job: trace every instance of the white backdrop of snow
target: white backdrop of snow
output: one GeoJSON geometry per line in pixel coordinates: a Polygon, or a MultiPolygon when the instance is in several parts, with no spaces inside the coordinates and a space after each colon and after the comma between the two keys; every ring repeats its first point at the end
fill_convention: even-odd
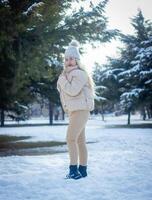
{"type": "MultiPolygon", "coordinates": [[[[67,153],[41,156],[20,156],[0,157],[0,200],[14,200],[18,199],[27,200],[41,200],[45,198],[45,200],[61,200],[75,200],[79,199],[88,200],[151,200],[152,194],[152,159],[151,155],[152,151],[152,133],[151,129],[129,128],[115,128],[105,129],[103,125],[106,123],[120,124],[124,122],[125,117],[112,118],[108,118],[108,122],[102,122],[100,117],[96,118],[90,118],[87,124],[86,131],[87,141],[96,141],[96,143],[91,143],[87,144],[88,150],[88,177],[83,179],[75,180],[65,180],[64,177],[67,172],[69,159],[67,153]]],[[[0,128],[0,134],[20,135],[29,135],[34,137],[31,141],[54,140],[65,141],[65,135],[67,127],[66,125],[64,126],[24,127],[16,128],[0,128]]],[[[139,116],[134,118],[134,121],[140,121],[139,116]]]]}

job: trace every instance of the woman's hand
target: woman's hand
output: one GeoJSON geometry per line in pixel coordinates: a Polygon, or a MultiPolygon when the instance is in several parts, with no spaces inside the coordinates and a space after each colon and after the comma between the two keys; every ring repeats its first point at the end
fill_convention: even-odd
{"type": "Polygon", "coordinates": [[[68,81],[67,76],[67,74],[64,69],[60,75],[60,76],[64,76],[68,81]]]}

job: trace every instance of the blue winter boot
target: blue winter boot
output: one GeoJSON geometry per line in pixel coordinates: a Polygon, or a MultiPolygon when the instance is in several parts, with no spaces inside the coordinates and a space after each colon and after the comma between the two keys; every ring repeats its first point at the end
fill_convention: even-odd
{"type": "Polygon", "coordinates": [[[70,178],[74,179],[78,179],[82,178],[82,175],[80,174],[78,170],[77,165],[70,165],[69,168],[69,174],[66,175],[66,179],[70,179],[70,178]]]}
{"type": "Polygon", "coordinates": [[[79,165],[79,168],[78,169],[80,173],[82,176],[82,177],[86,177],[87,175],[87,166],[79,165]]]}

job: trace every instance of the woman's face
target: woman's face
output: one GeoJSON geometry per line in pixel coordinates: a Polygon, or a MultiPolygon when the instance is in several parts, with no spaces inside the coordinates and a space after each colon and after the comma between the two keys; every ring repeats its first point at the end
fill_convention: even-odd
{"type": "Polygon", "coordinates": [[[76,65],[76,61],[75,58],[71,57],[66,57],[65,60],[65,66],[68,67],[66,66],[71,66],[71,67],[76,65]]]}

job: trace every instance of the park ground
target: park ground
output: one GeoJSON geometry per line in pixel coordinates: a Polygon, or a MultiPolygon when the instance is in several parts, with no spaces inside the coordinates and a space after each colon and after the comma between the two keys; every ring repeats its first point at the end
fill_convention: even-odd
{"type": "MultiPolygon", "coordinates": [[[[69,159],[65,140],[65,136],[68,122],[68,117],[63,121],[56,122],[63,125],[50,126],[46,125],[42,126],[31,126],[9,127],[0,128],[0,200],[43,200],[41,199],[50,200],[79,200],[151,200],[152,194],[152,123],[150,120],[142,121],[139,115],[132,116],[131,126],[126,126],[127,120],[127,115],[115,117],[111,115],[105,116],[105,121],[102,121],[101,116],[95,116],[91,115],[87,123],[86,133],[88,152],[88,177],[78,180],[68,179],[63,179],[68,171],[69,159]]],[[[42,122],[44,120],[38,119],[42,122]]]]}

